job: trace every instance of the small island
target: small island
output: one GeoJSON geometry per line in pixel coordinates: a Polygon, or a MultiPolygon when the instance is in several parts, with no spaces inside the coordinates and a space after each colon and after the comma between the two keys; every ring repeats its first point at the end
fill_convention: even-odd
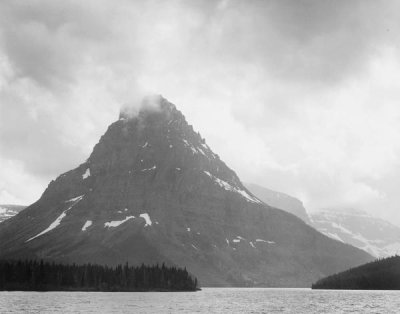
{"type": "Polygon", "coordinates": [[[400,256],[396,255],[395,256],[377,260],[343,272],[329,276],[318,281],[312,285],[312,289],[337,289],[360,290],[400,290],[400,256]]]}
{"type": "Polygon", "coordinates": [[[199,290],[197,278],[193,277],[184,269],[162,265],[147,266],[143,264],[141,266],[119,265],[113,267],[88,263],[82,265],[70,264],[58,264],[53,262],[49,262],[33,260],[8,260],[4,261],[0,261],[0,291],[103,291],[122,292],[145,291],[195,291],[199,290]]]}

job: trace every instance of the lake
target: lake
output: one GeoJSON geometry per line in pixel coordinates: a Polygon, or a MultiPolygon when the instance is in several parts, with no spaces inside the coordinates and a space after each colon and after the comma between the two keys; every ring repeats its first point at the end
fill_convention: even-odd
{"type": "Polygon", "coordinates": [[[6,313],[157,313],[293,313],[398,313],[400,306],[400,291],[362,291],[290,289],[248,288],[205,288],[198,292],[169,292],[165,293],[151,292],[120,293],[98,292],[0,292],[0,313],[6,313]]]}

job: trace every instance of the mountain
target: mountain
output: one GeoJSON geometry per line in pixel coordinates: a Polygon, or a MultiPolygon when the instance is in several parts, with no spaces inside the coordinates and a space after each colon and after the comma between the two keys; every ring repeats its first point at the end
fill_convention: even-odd
{"type": "Polygon", "coordinates": [[[269,205],[286,211],[295,215],[325,235],[341,242],[346,243],[366,251],[375,257],[388,257],[396,254],[400,254],[400,227],[394,225],[382,219],[369,215],[364,211],[352,209],[325,209],[315,212],[307,213],[301,201],[293,197],[283,193],[274,191],[258,185],[249,183],[245,186],[257,197],[265,203],[269,205]]]}
{"type": "Polygon", "coordinates": [[[249,191],[259,198],[263,202],[273,207],[281,209],[290,213],[298,217],[308,224],[311,223],[308,215],[301,201],[297,199],[284,193],[274,191],[258,185],[250,183],[245,184],[249,191]]]}
{"type": "Polygon", "coordinates": [[[339,241],[350,244],[366,251],[376,257],[387,257],[400,253],[400,227],[394,225],[382,219],[372,216],[361,210],[347,209],[343,210],[337,209],[326,209],[314,213],[310,213],[312,224],[316,229],[328,236],[339,241]]]}
{"type": "Polygon", "coordinates": [[[312,285],[312,289],[339,289],[378,290],[400,290],[400,255],[391,257],[375,261],[322,279],[312,285]]]}
{"type": "Polygon", "coordinates": [[[22,210],[26,208],[26,206],[18,205],[12,205],[4,204],[0,204],[0,223],[16,215],[17,214],[22,210]]]}
{"type": "Polygon", "coordinates": [[[145,99],[139,112],[126,109],[121,112],[119,120],[111,124],[87,160],[76,168],[61,175],[49,184],[39,200],[17,215],[0,224],[0,258],[38,258],[66,263],[85,263],[92,262],[111,265],[128,262],[133,265],[163,263],[185,267],[198,278],[202,286],[255,286],[306,287],[319,278],[369,261],[373,258],[365,252],[332,239],[318,232],[293,215],[265,204],[245,188],[235,172],[226,165],[210,148],[205,141],[186,121],[185,117],[174,105],[161,97],[145,99]]]}

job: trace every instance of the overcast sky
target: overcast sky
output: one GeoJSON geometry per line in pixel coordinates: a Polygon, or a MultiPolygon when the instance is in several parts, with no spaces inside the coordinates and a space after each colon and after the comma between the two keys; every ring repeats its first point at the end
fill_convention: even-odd
{"type": "Polygon", "coordinates": [[[0,7],[0,202],[29,204],[38,199],[50,180],[82,163],[109,124],[117,120],[120,104],[137,103],[147,92],[159,93],[176,105],[226,163],[237,172],[243,181],[256,183],[300,198],[309,211],[327,207],[363,209],[400,224],[400,1],[322,1],[279,0],[247,1],[160,1],[28,1],[2,0],[0,7]]]}

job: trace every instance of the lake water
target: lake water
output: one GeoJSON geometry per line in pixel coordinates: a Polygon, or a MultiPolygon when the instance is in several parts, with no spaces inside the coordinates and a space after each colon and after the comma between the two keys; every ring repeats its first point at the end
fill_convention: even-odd
{"type": "Polygon", "coordinates": [[[204,288],[199,292],[182,292],[160,293],[153,292],[137,293],[65,292],[0,292],[0,313],[400,313],[400,291],[343,291],[299,289],[230,288],[204,288]]]}

